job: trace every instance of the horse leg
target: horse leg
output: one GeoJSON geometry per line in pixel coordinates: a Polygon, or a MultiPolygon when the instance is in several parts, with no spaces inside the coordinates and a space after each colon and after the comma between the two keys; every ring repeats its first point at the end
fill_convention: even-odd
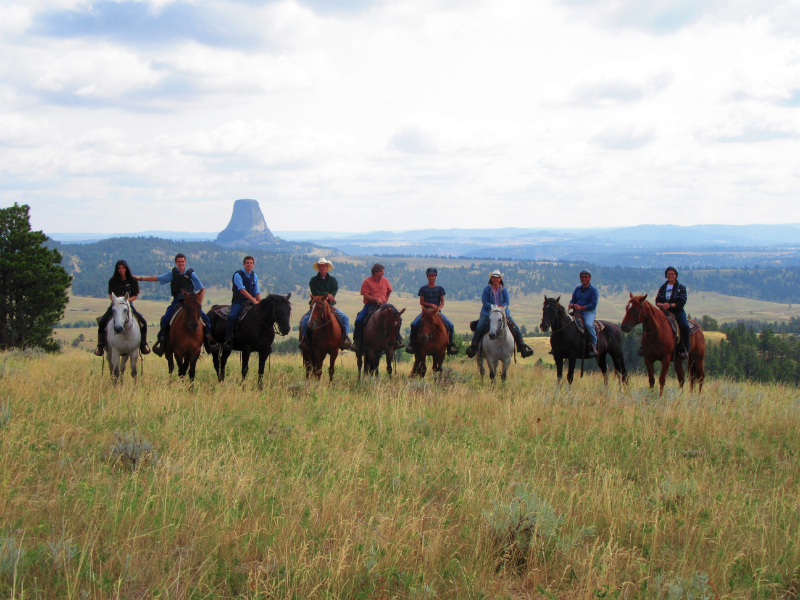
{"type": "Polygon", "coordinates": [[[483,383],[484,378],[485,374],[484,361],[483,357],[479,354],[477,356],[477,360],[480,372],[481,378],[481,382],[483,383]]]}
{"type": "Polygon", "coordinates": [[[138,374],[138,361],[140,357],[138,351],[130,356],[131,372],[131,377],[135,380],[138,374]]]}
{"type": "Polygon", "coordinates": [[[502,361],[502,367],[503,365],[501,377],[502,382],[505,382],[507,377],[508,370],[510,361],[509,359],[501,359],[502,361]]]}
{"type": "Polygon", "coordinates": [[[120,358],[120,376],[123,376],[126,368],[127,362],[129,357],[126,355],[122,355],[120,358]]]}
{"type": "Polygon", "coordinates": [[[390,378],[391,377],[393,372],[392,364],[393,356],[393,351],[388,351],[385,353],[386,361],[387,374],[390,378]]]}
{"type": "Polygon", "coordinates": [[[363,356],[361,352],[357,352],[356,354],[357,362],[358,378],[360,381],[362,374],[363,356]]]}
{"type": "Polygon", "coordinates": [[[568,370],[567,379],[569,384],[572,385],[573,381],[576,359],[572,354],[568,359],[568,370]]]}
{"type": "Polygon", "coordinates": [[[682,390],[685,380],[685,373],[682,359],[677,358],[674,363],[674,368],[678,378],[679,386],[682,390]]]}
{"type": "Polygon", "coordinates": [[[611,358],[614,365],[615,373],[619,381],[620,387],[627,383],[627,373],[626,369],[624,365],[624,357],[621,352],[610,351],[611,358]]]}
{"type": "Polygon", "coordinates": [[[644,358],[646,368],[648,375],[649,386],[652,391],[654,388],[655,381],[654,362],[646,354],[644,358]]]}
{"type": "Polygon", "coordinates": [[[660,391],[660,396],[663,395],[663,391],[670,364],[670,358],[668,357],[663,359],[662,360],[662,368],[661,373],[659,377],[660,391]]]}
{"type": "Polygon", "coordinates": [[[309,350],[302,350],[302,357],[303,365],[305,369],[306,373],[306,379],[309,379],[312,369],[311,359],[311,355],[309,350]]]}
{"type": "Polygon", "coordinates": [[[316,379],[320,381],[321,377],[324,357],[318,350],[312,349],[312,355],[313,373],[316,379]]]}
{"type": "Polygon", "coordinates": [[[444,359],[444,353],[438,353],[433,355],[433,360],[432,369],[433,373],[439,373],[442,371],[442,367],[444,359]]]}
{"type": "Polygon", "coordinates": [[[334,377],[335,367],[335,363],[337,359],[338,355],[338,349],[336,349],[330,353],[329,358],[329,382],[332,383],[334,377]]]}
{"type": "Polygon", "coordinates": [[[260,389],[263,382],[263,377],[266,363],[268,358],[271,353],[271,348],[266,351],[262,351],[258,352],[258,362],[259,360],[258,369],[258,385],[260,389]]]}
{"type": "Polygon", "coordinates": [[[222,349],[220,353],[212,355],[215,357],[219,356],[220,364],[220,369],[219,373],[218,378],[220,382],[224,382],[226,375],[227,366],[227,362],[231,354],[231,351],[222,349]]]}
{"type": "Polygon", "coordinates": [[[242,363],[242,382],[244,382],[249,371],[249,365],[250,351],[241,351],[242,363]]]}
{"type": "Polygon", "coordinates": [[[172,374],[175,366],[174,356],[171,349],[166,349],[164,355],[168,363],[168,370],[169,374],[172,374]]]}
{"type": "Polygon", "coordinates": [[[555,363],[557,372],[557,387],[560,387],[562,379],[563,369],[563,357],[558,356],[554,356],[555,363]]]}
{"type": "Polygon", "coordinates": [[[489,374],[491,383],[494,384],[496,378],[497,360],[493,358],[487,358],[487,364],[489,368],[489,374]]]}
{"type": "Polygon", "coordinates": [[[188,373],[190,382],[194,382],[197,361],[197,357],[192,359],[187,359],[188,365],[188,373]]]}
{"type": "Polygon", "coordinates": [[[607,350],[599,354],[597,358],[598,365],[602,373],[604,382],[604,387],[607,388],[608,386],[608,378],[606,357],[608,353],[607,350]]]}
{"type": "Polygon", "coordinates": [[[221,382],[224,380],[224,370],[221,375],[221,370],[220,372],[221,361],[220,354],[224,353],[224,349],[221,353],[216,353],[212,354],[212,359],[214,368],[216,373],[218,377],[218,381],[221,382]]]}

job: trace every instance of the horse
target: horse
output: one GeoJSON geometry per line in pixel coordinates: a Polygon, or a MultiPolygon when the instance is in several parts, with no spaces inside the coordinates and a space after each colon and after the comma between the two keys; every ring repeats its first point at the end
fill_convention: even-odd
{"type": "MultiPolygon", "coordinates": [[[[647,295],[635,296],[630,292],[630,299],[620,328],[628,334],[637,324],[643,324],[642,345],[645,364],[648,374],[650,388],[654,389],[654,361],[660,361],[663,367],[659,378],[660,395],[662,395],[670,363],[674,359],[674,368],[681,388],[683,388],[685,378],[682,359],[678,358],[676,352],[677,337],[671,327],[664,311],[658,309],[646,300],[647,295]]],[[[698,383],[698,392],[701,393],[704,380],[705,337],[701,328],[691,334],[688,362],[690,374],[690,389],[692,391],[696,380],[698,383]]]]}
{"type": "MultiPolygon", "coordinates": [[[[306,371],[306,378],[309,379],[312,370],[317,379],[321,378],[323,364],[325,357],[329,355],[329,381],[333,381],[335,362],[338,356],[342,337],[342,330],[331,306],[328,302],[326,296],[312,296],[310,314],[307,326],[311,333],[310,348],[302,352],[303,361],[306,371]]],[[[299,337],[302,341],[302,332],[299,337]]]]}
{"type": "Polygon", "coordinates": [[[128,293],[123,297],[118,297],[112,293],[112,316],[106,327],[106,349],[105,356],[109,366],[109,370],[116,382],[125,371],[127,360],[130,359],[131,365],[131,376],[135,378],[137,374],[137,368],[139,357],[139,348],[141,340],[141,334],[139,324],[130,306],[128,293]]]}
{"type": "Polygon", "coordinates": [[[178,374],[182,379],[188,372],[190,381],[194,381],[196,364],[202,352],[204,339],[203,326],[200,315],[205,288],[196,293],[191,289],[183,289],[184,298],[173,317],[169,338],[166,342],[164,355],[168,363],[169,373],[172,374],[176,361],[178,366],[178,374]]]}
{"type": "Polygon", "coordinates": [[[417,334],[417,345],[414,365],[411,372],[411,376],[419,375],[423,379],[427,371],[426,360],[427,356],[431,356],[433,360],[432,370],[435,374],[441,371],[449,340],[449,335],[439,312],[436,308],[423,307],[421,320],[417,334]]]}
{"type": "Polygon", "coordinates": [[[484,360],[489,368],[489,374],[491,382],[495,382],[498,363],[502,361],[503,367],[501,378],[505,383],[509,366],[514,353],[514,341],[513,336],[509,330],[505,307],[499,306],[492,306],[489,318],[489,330],[481,339],[479,351],[476,357],[482,381],[485,373],[484,360]]]}
{"type": "MultiPolygon", "coordinates": [[[[568,383],[572,385],[576,360],[583,356],[585,345],[585,335],[559,302],[560,298],[549,298],[544,295],[543,314],[540,329],[545,332],[551,329],[550,343],[557,370],[557,381],[560,386],[562,378],[564,358],[568,360],[568,370],[567,377],[568,383]]],[[[627,381],[628,376],[624,361],[622,345],[622,332],[616,324],[604,320],[596,321],[603,324],[603,329],[597,333],[597,362],[604,379],[604,385],[608,387],[608,378],[606,356],[610,355],[621,388],[627,381]]]]}
{"type": "Polygon", "coordinates": [[[397,331],[401,323],[401,315],[405,312],[405,308],[399,311],[392,304],[382,304],[373,311],[365,324],[361,342],[356,353],[359,378],[361,378],[362,364],[364,368],[364,373],[377,376],[381,355],[386,354],[386,362],[387,374],[391,376],[393,370],[392,365],[397,337],[397,331]]]}
{"type": "MultiPolygon", "coordinates": [[[[224,382],[227,361],[233,349],[241,352],[242,369],[242,382],[248,374],[250,354],[255,351],[259,354],[258,385],[262,383],[266,360],[271,353],[276,331],[282,336],[288,335],[291,330],[290,319],[291,315],[290,292],[287,296],[271,294],[250,309],[235,327],[234,343],[231,350],[222,349],[220,353],[212,355],[214,366],[219,382],[224,382]]],[[[215,305],[210,312],[212,336],[221,345],[225,338],[226,321],[217,314],[215,305]]]]}

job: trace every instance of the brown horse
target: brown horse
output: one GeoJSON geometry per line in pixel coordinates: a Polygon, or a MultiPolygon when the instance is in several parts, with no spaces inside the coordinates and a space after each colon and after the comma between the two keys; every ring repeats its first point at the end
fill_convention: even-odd
{"type": "Polygon", "coordinates": [[[386,354],[387,374],[392,375],[392,362],[394,355],[398,330],[401,324],[401,316],[405,309],[398,311],[392,304],[383,304],[374,310],[365,324],[361,342],[357,351],[357,363],[359,378],[361,377],[362,363],[365,373],[377,376],[381,355],[386,354]]]}
{"type": "Polygon", "coordinates": [[[174,370],[173,354],[178,366],[178,375],[183,378],[188,371],[190,381],[194,380],[196,364],[203,349],[204,333],[200,315],[205,289],[197,293],[188,289],[183,291],[184,299],[180,307],[180,313],[175,317],[170,330],[170,334],[165,347],[165,357],[168,363],[170,374],[174,370]]]}
{"type": "MultiPolygon", "coordinates": [[[[660,392],[662,395],[671,360],[673,362],[681,389],[685,379],[682,359],[677,357],[676,348],[677,337],[670,325],[665,312],[646,301],[647,295],[634,296],[631,292],[624,319],[621,324],[622,331],[628,333],[638,324],[643,324],[642,345],[645,363],[648,373],[650,388],[654,388],[655,379],[654,372],[654,361],[660,361],[663,367],[659,378],[660,392]]],[[[705,338],[701,329],[691,335],[688,363],[690,375],[690,388],[692,390],[696,379],[698,384],[698,392],[701,392],[704,379],[705,338]]]]}
{"type": "Polygon", "coordinates": [[[312,296],[310,316],[307,324],[310,334],[310,348],[303,351],[303,362],[306,369],[306,375],[308,379],[312,371],[317,379],[321,378],[322,368],[325,357],[329,355],[329,379],[333,381],[335,362],[338,356],[342,335],[342,331],[340,326],[331,306],[325,296],[312,296]]]}
{"type": "Polygon", "coordinates": [[[449,340],[449,335],[438,310],[434,308],[422,307],[421,320],[417,334],[417,345],[414,365],[410,376],[420,375],[423,379],[427,371],[426,360],[427,356],[432,356],[433,362],[432,371],[436,373],[441,371],[449,340]]]}

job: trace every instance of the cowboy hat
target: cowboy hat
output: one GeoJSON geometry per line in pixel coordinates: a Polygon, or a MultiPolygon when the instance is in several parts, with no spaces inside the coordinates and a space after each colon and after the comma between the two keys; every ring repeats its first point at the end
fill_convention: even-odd
{"type": "Polygon", "coordinates": [[[332,263],[326,259],[327,258],[321,257],[317,262],[313,263],[313,267],[318,273],[319,269],[319,265],[324,264],[328,265],[328,271],[332,271],[334,267],[333,263],[332,263]]]}
{"type": "Polygon", "coordinates": [[[502,273],[498,270],[494,270],[490,275],[490,277],[492,277],[496,276],[501,278],[501,280],[503,276],[502,273]]]}

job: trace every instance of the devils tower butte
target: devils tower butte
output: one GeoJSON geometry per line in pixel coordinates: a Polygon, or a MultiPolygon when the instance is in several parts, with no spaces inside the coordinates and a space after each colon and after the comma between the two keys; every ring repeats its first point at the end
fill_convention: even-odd
{"type": "Polygon", "coordinates": [[[229,223],[225,229],[219,233],[215,242],[226,247],[243,247],[273,245],[278,241],[268,228],[258,201],[251,199],[240,199],[235,201],[232,216],[229,223]]]}

